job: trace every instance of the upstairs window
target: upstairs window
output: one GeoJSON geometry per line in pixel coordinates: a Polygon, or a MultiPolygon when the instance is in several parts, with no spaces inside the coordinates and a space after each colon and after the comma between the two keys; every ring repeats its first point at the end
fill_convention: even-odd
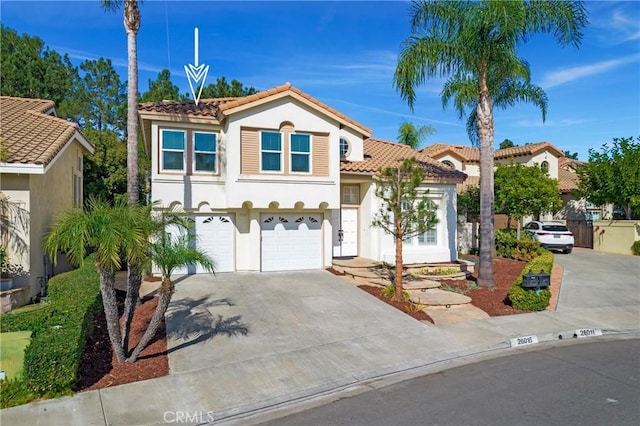
{"type": "Polygon", "coordinates": [[[450,161],[449,160],[446,160],[442,161],[442,163],[452,168],[455,168],[454,164],[450,161]]]}
{"type": "Polygon", "coordinates": [[[206,172],[217,173],[217,135],[213,133],[208,133],[194,132],[194,172],[206,172]]]}
{"type": "Polygon", "coordinates": [[[358,185],[343,185],[342,204],[360,204],[360,194],[358,185]]]}
{"type": "Polygon", "coordinates": [[[282,135],[278,132],[273,132],[263,131],[261,134],[261,171],[278,172],[282,172],[282,135]]]}
{"type": "Polygon", "coordinates": [[[339,145],[340,152],[340,156],[341,158],[345,158],[348,154],[350,150],[350,145],[346,138],[340,138],[340,147],[339,145]]]}
{"type": "Polygon", "coordinates": [[[162,149],[162,160],[161,169],[169,171],[185,171],[185,143],[186,135],[184,131],[170,130],[162,130],[162,139],[161,143],[162,149]]]}
{"type": "Polygon", "coordinates": [[[291,165],[291,172],[308,173],[311,171],[310,163],[311,151],[310,135],[300,134],[290,134],[290,141],[291,165]]]}

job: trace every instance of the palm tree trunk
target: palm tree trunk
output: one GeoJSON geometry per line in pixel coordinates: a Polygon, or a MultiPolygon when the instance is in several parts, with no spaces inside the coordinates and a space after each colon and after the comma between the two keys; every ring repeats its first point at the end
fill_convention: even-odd
{"type": "Polygon", "coordinates": [[[121,342],[121,336],[119,324],[119,318],[114,284],[115,280],[115,275],[114,273],[104,269],[97,265],[100,277],[100,287],[109,337],[112,348],[116,356],[118,363],[124,362],[126,357],[121,342]]]}
{"type": "Polygon", "coordinates": [[[152,338],[154,337],[167,310],[174,291],[174,286],[169,277],[163,280],[159,293],[159,298],[157,306],[153,316],[143,336],[129,358],[128,361],[132,363],[135,362],[140,354],[146,347],[150,343],[152,338]]]}
{"type": "Polygon", "coordinates": [[[140,16],[137,1],[133,0],[128,0],[125,2],[124,15],[124,24],[127,35],[128,51],[128,93],[127,97],[128,101],[127,128],[127,188],[128,200],[130,204],[137,203],[139,199],[138,153],[138,120],[137,116],[138,98],[138,74],[137,51],[137,33],[140,23],[140,16]]]}
{"type": "Polygon", "coordinates": [[[141,268],[130,263],[128,266],[127,292],[124,307],[122,329],[122,345],[125,353],[129,353],[129,338],[131,325],[136,307],[139,303],[139,296],[142,279],[141,268]]]}
{"type": "Polygon", "coordinates": [[[493,155],[494,129],[491,102],[485,83],[481,90],[477,106],[477,120],[480,149],[480,248],[479,252],[480,260],[478,275],[478,287],[495,289],[493,275],[493,261],[492,256],[495,242],[494,219],[494,159],[493,155]]]}

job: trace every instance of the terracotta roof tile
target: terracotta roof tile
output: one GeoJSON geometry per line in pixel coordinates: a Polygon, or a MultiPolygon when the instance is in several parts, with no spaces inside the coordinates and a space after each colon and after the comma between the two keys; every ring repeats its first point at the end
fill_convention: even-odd
{"type": "MultiPolygon", "coordinates": [[[[433,144],[422,149],[420,152],[426,154],[432,158],[437,157],[445,153],[451,153],[456,155],[468,162],[479,162],[480,158],[480,153],[478,148],[461,145],[437,144],[433,144]]],[[[541,142],[539,143],[531,144],[503,149],[494,151],[494,159],[502,159],[519,156],[528,155],[532,155],[541,151],[547,149],[555,153],[560,158],[564,154],[549,142],[541,142]]]]}
{"type": "Polygon", "coordinates": [[[373,174],[383,167],[387,167],[396,165],[405,159],[416,157],[427,174],[427,177],[434,178],[445,178],[458,180],[462,181],[467,175],[426,156],[421,157],[418,152],[408,146],[389,141],[382,140],[374,138],[369,138],[364,141],[364,161],[345,161],[341,162],[341,171],[373,174]]]}
{"type": "Polygon", "coordinates": [[[232,97],[222,98],[200,99],[197,106],[193,100],[182,100],[178,101],[172,100],[157,102],[153,102],[141,103],[138,107],[138,111],[143,112],[152,112],[170,115],[189,115],[203,117],[212,117],[219,119],[221,115],[220,110],[220,106],[224,104],[239,99],[232,97]]]}
{"type": "Polygon", "coordinates": [[[0,96],[0,136],[5,140],[8,152],[8,163],[13,163],[47,165],[55,156],[73,137],[79,131],[76,124],[49,114],[55,107],[54,101],[0,96]]]}
{"type": "Polygon", "coordinates": [[[578,184],[579,178],[577,174],[573,170],[565,168],[559,168],[558,173],[558,187],[561,193],[569,193],[578,188],[578,184]]]}

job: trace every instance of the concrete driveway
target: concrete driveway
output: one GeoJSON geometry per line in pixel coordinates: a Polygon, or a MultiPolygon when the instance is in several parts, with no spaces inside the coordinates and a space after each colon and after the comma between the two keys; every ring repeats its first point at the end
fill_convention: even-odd
{"type": "Polygon", "coordinates": [[[563,281],[558,301],[557,311],[586,308],[640,306],[640,256],[620,255],[599,252],[587,249],[576,248],[571,254],[555,254],[555,261],[564,267],[563,281]]]}
{"type": "MultiPolygon", "coordinates": [[[[248,361],[267,360],[271,357],[299,356],[301,351],[312,353],[312,349],[326,349],[329,345],[349,342],[370,342],[351,356],[360,356],[363,361],[370,357],[380,356],[385,350],[375,347],[378,341],[383,345],[383,336],[401,331],[408,334],[424,332],[427,326],[383,303],[344,280],[325,271],[298,271],[277,273],[233,273],[212,275],[191,275],[180,279],[166,318],[170,367],[172,375],[202,369],[240,363],[246,366],[248,361]]],[[[340,371],[344,360],[328,355],[327,351],[321,350],[316,358],[309,356],[308,362],[327,365],[310,365],[308,370],[333,371],[338,379],[353,372],[340,371]]]]}

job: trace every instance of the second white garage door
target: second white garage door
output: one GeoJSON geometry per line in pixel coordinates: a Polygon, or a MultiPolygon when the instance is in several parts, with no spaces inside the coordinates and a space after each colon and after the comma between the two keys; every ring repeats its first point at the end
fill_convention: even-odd
{"type": "Polygon", "coordinates": [[[261,249],[261,271],[277,271],[315,269],[322,269],[322,214],[262,214],[261,219],[261,234],[262,238],[261,249]]]}

